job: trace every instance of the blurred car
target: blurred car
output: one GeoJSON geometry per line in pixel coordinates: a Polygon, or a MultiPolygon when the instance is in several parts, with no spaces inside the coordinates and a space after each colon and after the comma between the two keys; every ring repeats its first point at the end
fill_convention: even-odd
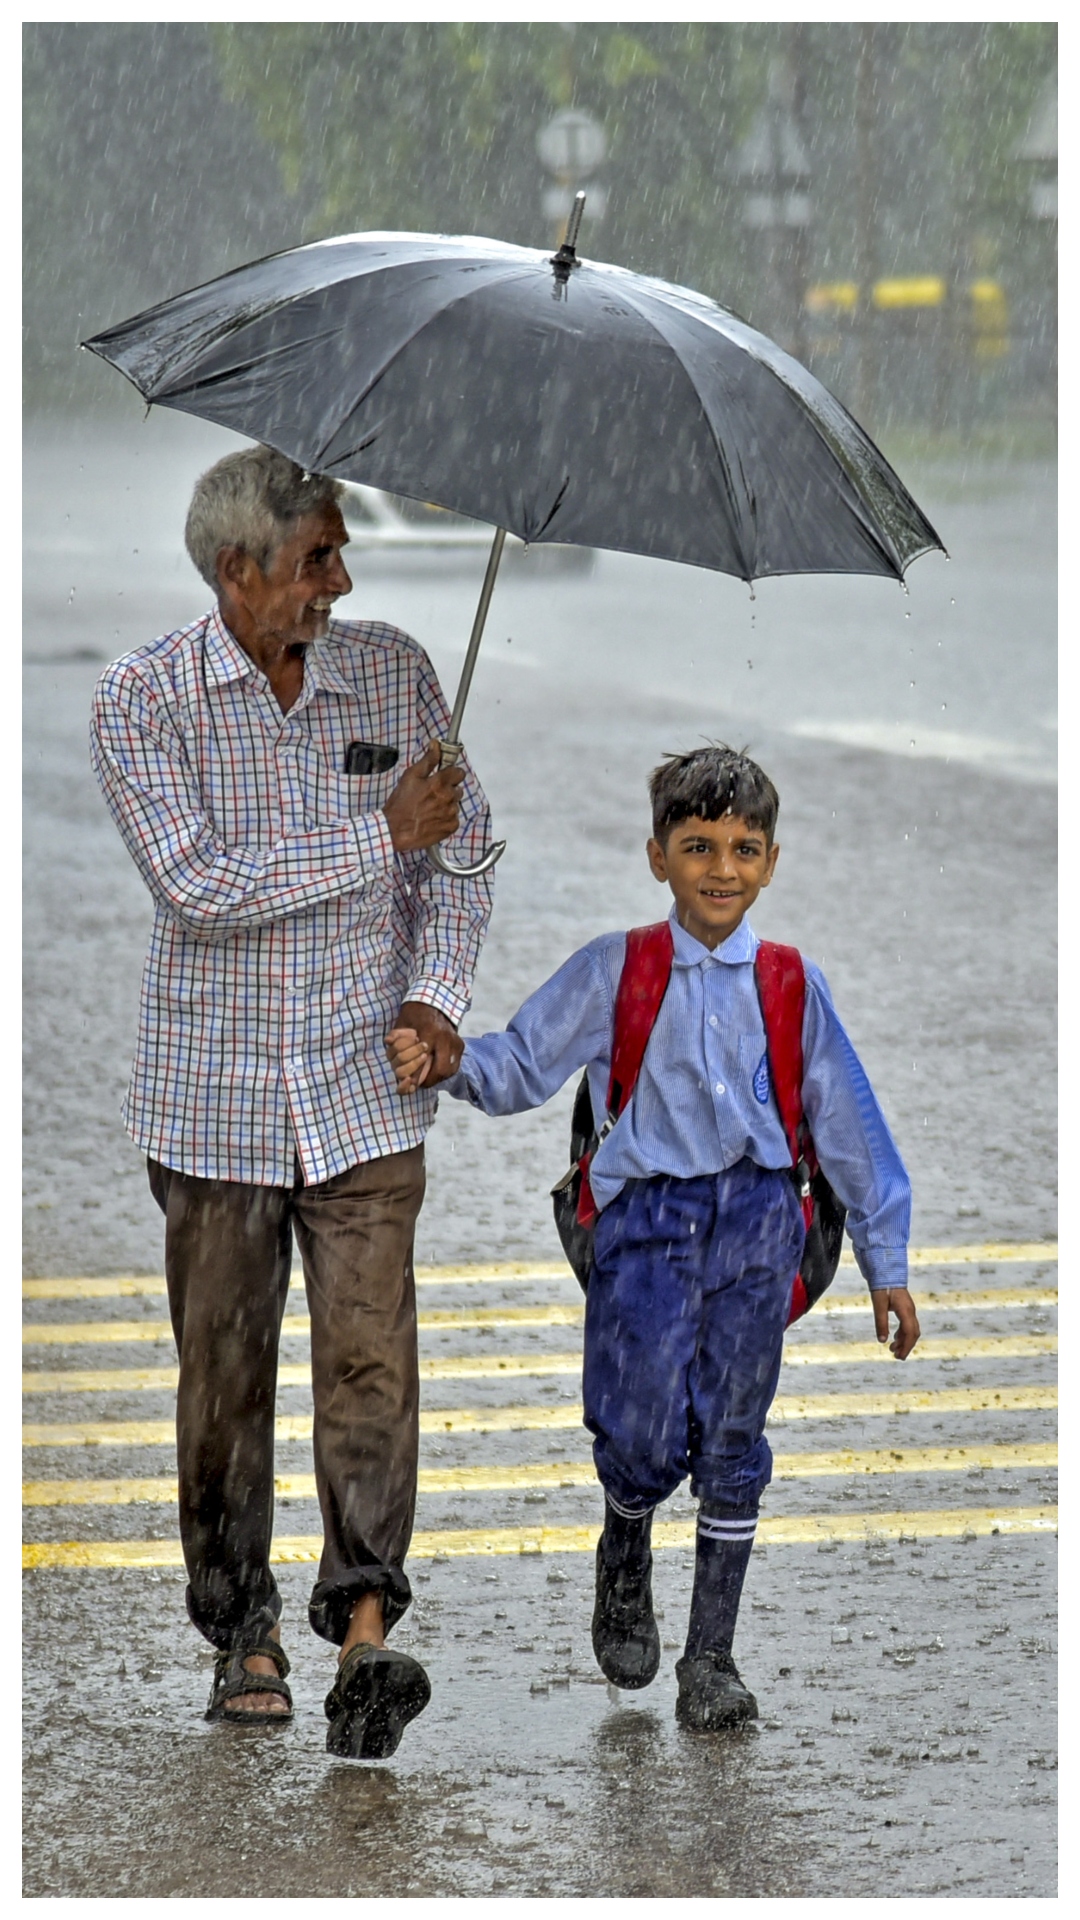
{"type": "MultiPolygon", "coordinates": [[[[352,546],[370,553],[389,555],[417,551],[448,558],[451,554],[490,550],[493,529],[486,524],[453,514],[439,507],[402,497],[363,484],[345,483],[343,512],[352,546]]],[[[507,536],[502,565],[526,566],[530,571],[590,572],[595,563],[594,549],[554,543],[529,547],[512,535],[507,536]]]]}

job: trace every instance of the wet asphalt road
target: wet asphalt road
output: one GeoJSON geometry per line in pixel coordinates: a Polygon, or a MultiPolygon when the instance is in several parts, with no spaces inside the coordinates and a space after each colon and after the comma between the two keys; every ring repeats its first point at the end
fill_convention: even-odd
{"type": "MultiPolygon", "coordinates": [[[[742,1667],[763,1708],[759,1725],[733,1735],[689,1736],[675,1727],[671,1651],[652,1689],[616,1703],[588,1671],[589,1578],[584,1555],[434,1567],[398,1640],[427,1664],[435,1693],[391,1763],[365,1767],[327,1759],[320,1697],[332,1681],[332,1652],[307,1639],[293,1681],[298,1719],[284,1730],[206,1726],[197,1713],[210,1668],[183,1626],[180,1574],[99,1573],[79,1579],[80,1602],[92,1618],[75,1698],[68,1650],[47,1651],[71,1632],[70,1576],[28,1575],[29,1693],[56,1702],[33,1731],[27,1751],[28,1895],[244,1896],[256,1882],[268,1895],[785,1896],[1047,1896],[1054,1890],[1051,1668],[1046,1652],[1053,1542],[1013,1539],[894,1548],[886,1555],[801,1548],[755,1552],[740,1631],[742,1667]],[[553,1647],[571,1645],[585,1676],[535,1685],[568,1659],[553,1647]],[[882,1653],[896,1644],[917,1649],[908,1665],[882,1653]],[[1020,1613],[1029,1623],[1024,1649],[1015,1635],[1020,1613]],[[846,1618],[851,1644],[832,1644],[846,1618]]],[[[669,1637],[689,1604],[689,1555],[658,1556],[657,1596],[669,1637]]],[[[301,1619],[308,1582],[298,1568],[282,1572],[288,1622],[301,1619]]]]}
{"type": "MultiPolygon", "coordinates": [[[[676,1545],[656,1555],[666,1651],[659,1681],[640,1697],[610,1695],[589,1650],[591,1554],[581,1551],[414,1558],[416,1602],[397,1639],[429,1666],[435,1698],[385,1767],[329,1762],[320,1711],[334,1656],[305,1629],[309,1566],[280,1567],[298,1718],[289,1729],[208,1728],[201,1719],[210,1658],[184,1618],[178,1570],[41,1568],[26,1575],[28,1895],[182,1895],[335,1894],[1046,1896],[1053,1891],[1053,1535],[993,1537],[771,1544],[755,1552],[735,1650],[763,1716],[742,1734],[694,1739],[675,1728],[673,1667],[688,1606],[691,1553],[676,1545]]],[[[1011,682],[1012,716],[996,709],[1008,635],[987,635],[989,692],[971,694],[963,757],[875,752],[852,742],[889,723],[889,685],[862,686],[846,740],[792,733],[790,681],[803,647],[773,623],[775,714],[768,728],[727,689],[691,683],[676,650],[660,686],[637,668],[654,612],[619,570],[506,579],[508,650],[491,649],[473,695],[470,742],[509,844],[469,1028],[500,1024],[528,989],[589,934],[663,910],[643,863],[643,774],[665,748],[717,734],[749,741],[781,786],[781,868],[755,924],[821,958],[914,1175],[917,1245],[1046,1240],[1053,1235],[1053,798],[1037,743],[1046,736],[1038,568],[1050,562],[1042,475],[993,485],[919,493],[952,548],[961,604],[999,552],[1006,506],[1023,526],[1032,655],[1028,705],[1011,682]],[[626,687],[580,680],[570,706],[564,668],[536,651],[545,619],[555,623],[559,660],[594,636],[627,658],[626,687]],[[535,664],[510,664],[528,634],[535,664]]],[[[71,459],[32,468],[31,502],[75,514],[84,605],[75,637],[30,581],[27,629],[27,1274],[160,1274],[160,1230],[139,1162],[115,1118],[130,1055],[148,907],[85,767],[85,708],[99,664],[80,652],[112,653],[103,597],[124,574],[114,519],[94,520],[123,464],[80,493],[71,459]]],[[[865,1313],[815,1315],[790,1340],[832,1355],[784,1370],[774,1452],[876,1454],[878,1468],[777,1477],[764,1510],[769,1518],[881,1516],[1046,1507],[1054,1498],[1052,1470],[1020,1453],[1053,1439],[1052,1406],[994,1404],[995,1391],[1031,1403],[1052,1385],[1050,1264],[984,1261],[921,1271],[927,1357],[905,1366],[835,1352],[870,1337],[865,1313]],[[881,1472],[883,1452],[967,1448],[963,1463],[881,1472]],[[851,1411],[836,1396],[913,1395],[906,1413],[851,1411]],[[964,1304],[964,1295],[994,1289],[1032,1295],[1022,1306],[964,1304]]],[[[566,1310],[544,1323],[426,1328],[424,1474],[532,1468],[515,1487],[422,1491],[417,1524],[423,1533],[589,1526],[600,1500],[582,1475],[589,1453],[576,1417],[574,1282],[508,1279],[423,1286],[422,1312],[566,1310]]],[[[52,1383],[27,1397],[28,1480],[154,1480],[174,1471],[168,1439],[73,1441],[72,1424],[168,1423],[172,1395],[133,1376],[174,1363],[168,1340],[109,1339],[105,1321],[161,1322],[160,1294],[27,1301],[35,1327],[76,1321],[70,1340],[26,1348],[30,1372],[126,1372],[106,1389],[52,1383]]],[[[555,1259],[546,1188],[564,1164],[569,1090],[543,1112],[496,1126],[447,1101],[435,1129],[418,1258],[426,1264],[555,1259]]],[[[52,1503],[27,1509],[27,1538],[41,1542],[173,1540],[169,1502],[112,1491],[119,1504],[52,1503]]],[[[420,631],[451,683],[454,654],[423,629],[436,604],[461,631],[475,582],[461,565],[443,575],[368,573],[372,608],[420,631]]],[[[143,579],[121,646],[200,609],[202,591],[162,557],[155,620],[153,580],[143,579]]],[[[191,480],[157,464],[140,485],[158,527],[191,480]]],[[[311,1538],[316,1505],[304,1492],[281,1497],[278,1533],[311,1538]]],[[[280,1476],[311,1473],[306,1439],[279,1446],[280,1476]]],[[[286,1384],[279,1412],[304,1418],[310,1395],[286,1384]]],[[[283,1342],[282,1363],[303,1367],[307,1343],[300,1332],[283,1342]]],[[[690,1502],[674,1500],[664,1517],[689,1521],[690,1502]]]]}

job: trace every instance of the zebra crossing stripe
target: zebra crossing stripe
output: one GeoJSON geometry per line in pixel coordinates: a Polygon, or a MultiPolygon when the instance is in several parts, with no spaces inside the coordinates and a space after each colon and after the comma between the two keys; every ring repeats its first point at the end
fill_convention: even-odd
{"type": "MultiPolygon", "coordinates": [[[[420,1380],[576,1375],[581,1369],[581,1353],[564,1354],[503,1355],[499,1354],[420,1358],[420,1380]]],[[[22,1375],[24,1393],[89,1392],[119,1393],[175,1389],[179,1372],[176,1367],[142,1369],[33,1371],[22,1375]]],[[[1056,1334],[922,1340],[909,1356],[906,1365],[947,1360],[1022,1358],[1057,1353],[1056,1334]]],[[[894,1363],[887,1345],[866,1341],[825,1343],[791,1340],[784,1349],[784,1367],[851,1365],[894,1363]]],[[[311,1373],[307,1365],[283,1365],[278,1368],[278,1386],[309,1386],[311,1373]]]]}
{"type": "MultiPolygon", "coordinates": [[[[512,1261],[417,1267],[415,1276],[418,1287],[469,1284],[499,1284],[573,1278],[572,1271],[565,1262],[512,1261]]],[[[1058,1257],[1057,1241],[1028,1243],[988,1243],[909,1249],[909,1264],[914,1268],[975,1264],[1021,1264],[1054,1263],[1058,1257]]],[[[166,1294],[165,1281],[161,1275],[124,1275],[112,1277],[98,1276],[29,1278],[22,1285],[25,1299],[97,1298],[166,1294]]],[[[845,1249],[840,1262],[841,1271],[856,1268],[850,1249],[845,1249]]],[[[293,1286],[299,1288],[303,1284],[298,1273],[293,1286]]]]}
{"type": "MultiPolygon", "coordinates": [[[[419,1313],[418,1324],[420,1331],[459,1330],[529,1326],[581,1326],[585,1308],[577,1303],[556,1303],[492,1309],[452,1308],[419,1313]]],[[[127,1321],[108,1319],[102,1321],[33,1323],[23,1326],[23,1345],[64,1345],[172,1342],[171,1323],[157,1320],[127,1321]]],[[[919,1295],[917,1303],[920,1314],[933,1311],[961,1312],[1003,1309],[1048,1308],[1057,1307],[1057,1289],[998,1289],[919,1295]]],[[[867,1294],[826,1296],[815,1311],[828,1319],[872,1312],[867,1294]]],[[[311,1331],[308,1315],[286,1315],[281,1326],[282,1337],[308,1337],[311,1331]]]]}
{"type": "MultiPolygon", "coordinates": [[[[1001,1471],[1056,1467],[1057,1445],[1045,1443],[790,1453],[773,1456],[773,1479],[786,1481],[835,1476],[884,1475],[921,1472],[1001,1471]]],[[[590,1461],[555,1461],[506,1466],[468,1466],[419,1470],[419,1495],[594,1487],[598,1482],[590,1461]]],[[[29,1507],[72,1505],[114,1506],[138,1504],[173,1504],[178,1497],[176,1477],[46,1480],[25,1482],[22,1505],[29,1507]]],[[[275,1477],[275,1494],[280,1498],[317,1498],[314,1474],[282,1474],[275,1477]]],[[[736,1523],[717,1520],[714,1525],[722,1529],[736,1523]]]]}
{"type": "MultiPolygon", "coordinates": [[[[883,1394],[779,1395],[769,1411],[769,1425],[777,1426],[799,1421],[908,1416],[917,1414],[1054,1410],[1059,1402],[1056,1386],[1010,1386],[883,1394]]],[[[575,1402],[548,1406],[515,1405],[489,1408],[421,1408],[420,1432],[451,1434],[581,1428],[584,1410],[575,1402]]],[[[26,1424],[22,1431],[23,1447],[171,1446],[175,1440],[174,1420],[26,1424]]],[[[275,1422],[275,1439],[282,1443],[310,1441],[314,1425],[310,1415],[279,1415],[275,1422]]]]}
{"type": "MultiPolygon", "coordinates": [[[[857,1515],[808,1515],[760,1520],[757,1542],[768,1547],[822,1542],[880,1544],[905,1540],[982,1537],[1057,1532],[1057,1509],[1053,1506],[937,1509],[857,1515]]],[[[413,1535],[409,1559],[447,1560],[462,1557],[594,1552],[600,1529],[593,1525],[577,1527],[529,1527],[421,1532],[413,1535]]],[[[116,1542],[51,1542],[23,1546],[23,1569],[178,1568],[183,1565],[179,1540],[148,1540],[116,1542]]],[[[324,1547],[321,1535],[277,1538],[269,1556],[275,1564],[317,1563],[324,1547]]],[[[653,1549],[691,1548],[695,1545],[696,1522],[655,1522],[652,1537],[653,1549]]]]}

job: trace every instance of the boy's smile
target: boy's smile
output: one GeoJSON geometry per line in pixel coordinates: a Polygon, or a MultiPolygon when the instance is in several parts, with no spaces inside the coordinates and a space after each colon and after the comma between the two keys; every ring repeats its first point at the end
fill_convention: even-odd
{"type": "Polygon", "coordinates": [[[646,847],[654,878],[671,886],[680,927],[712,951],[735,931],[773,875],[780,848],[776,842],[770,846],[763,830],[730,813],[713,822],[695,816],[678,822],[670,828],[664,842],[651,837],[646,847]]]}

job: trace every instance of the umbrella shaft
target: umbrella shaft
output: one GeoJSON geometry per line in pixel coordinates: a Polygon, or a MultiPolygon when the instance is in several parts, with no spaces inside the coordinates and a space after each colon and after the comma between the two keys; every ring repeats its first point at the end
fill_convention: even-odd
{"type": "Polygon", "coordinates": [[[495,532],[471,635],[461,673],[450,723],[449,741],[456,744],[460,741],[463,716],[506,536],[505,529],[499,528],[495,532]]]}

